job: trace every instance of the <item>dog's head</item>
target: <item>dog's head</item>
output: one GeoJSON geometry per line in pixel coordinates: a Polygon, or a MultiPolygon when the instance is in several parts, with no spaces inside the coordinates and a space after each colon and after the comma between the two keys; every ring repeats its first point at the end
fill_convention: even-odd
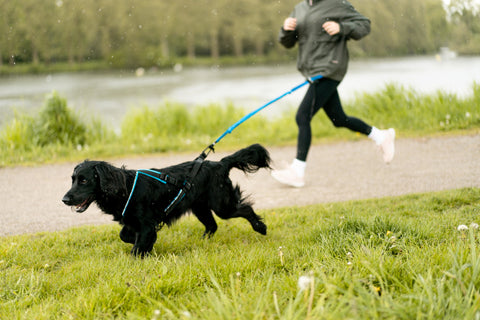
{"type": "Polygon", "coordinates": [[[100,197],[106,198],[112,196],[124,196],[126,192],[125,177],[122,173],[122,170],[114,167],[106,162],[100,161],[90,161],[86,160],[75,167],[72,176],[72,184],[71,188],[64,196],[62,200],[66,205],[71,206],[75,211],[80,213],[86,211],[92,202],[96,201],[100,197]]]}

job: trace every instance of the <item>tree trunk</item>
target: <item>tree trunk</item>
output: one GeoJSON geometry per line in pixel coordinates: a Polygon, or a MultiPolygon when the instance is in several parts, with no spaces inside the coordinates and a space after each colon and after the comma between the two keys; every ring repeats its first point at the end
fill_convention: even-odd
{"type": "Polygon", "coordinates": [[[167,59],[170,57],[169,47],[168,38],[167,34],[163,34],[161,40],[161,57],[167,59]]]}
{"type": "Polygon", "coordinates": [[[262,56],[264,55],[264,51],[265,45],[264,41],[258,37],[255,42],[255,49],[257,56],[262,56]]]}
{"type": "Polygon", "coordinates": [[[187,35],[187,57],[191,59],[194,59],[195,57],[195,38],[193,33],[192,32],[188,32],[187,35]]]}
{"type": "Polygon", "coordinates": [[[38,51],[34,46],[32,56],[32,61],[33,65],[38,65],[39,63],[39,58],[38,51]]]}
{"type": "Polygon", "coordinates": [[[68,55],[68,62],[69,64],[73,64],[75,61],[74,49],[70,47],[69,46],[68,55]]]}
{"type": "Polygon", "coordinates": [[[233,38],[234,44],[234,53],[236,57],[242,57],[243,55],[243,42],[241,37],[239,36],[234,36],[234,40],[233,38]]]}
{"type": "Polygon", "coordinates": [[[211,41],[211,49],[210,47],[211,57],[214,59],[218,59],[219,57],[219,47],[218,34],[218,30],[214,29],[212,29],[210,33],[211,41]]]}

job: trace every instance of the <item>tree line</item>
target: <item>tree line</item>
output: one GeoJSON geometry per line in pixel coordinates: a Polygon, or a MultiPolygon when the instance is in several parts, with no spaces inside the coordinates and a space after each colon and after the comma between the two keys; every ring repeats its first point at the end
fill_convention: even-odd
{"type": "MultiPolygon", "coordinates": [[[[174,1],[124,0],[0,0],[2,10],[0,17],[0,64],[50,64],[58,62],[80,63],[88,61],[103,61],[114,67],[137,67],[164,66],[179,58],[192,60],[202,57],[217,59],[221,57],[241,57],[250,56],[259,58],[280,57],[289,57],[294,54],[279,46],[277,39],[278,32],[283,22],[298,1],[218,0],[178,0],[174,1]]],[[[449,6],[445,7],[440,0],[350,0],[355,8],[372,20],[372,32],[367,38],[349,45],[354,56],[390,56],[434,53],[445,45],[460,53],[480,54],[480,20],[475,0],[452,0],[449,6]]]]}

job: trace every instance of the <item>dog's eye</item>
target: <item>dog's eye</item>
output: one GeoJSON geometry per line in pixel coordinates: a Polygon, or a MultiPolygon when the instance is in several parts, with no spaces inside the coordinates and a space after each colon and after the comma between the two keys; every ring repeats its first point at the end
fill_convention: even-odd
{"type": "Polygon", "coordinates": [[[79,179],[79,184],[83,185],[87,184],[87,180],[83,178],[81,179],[79,179]]]}

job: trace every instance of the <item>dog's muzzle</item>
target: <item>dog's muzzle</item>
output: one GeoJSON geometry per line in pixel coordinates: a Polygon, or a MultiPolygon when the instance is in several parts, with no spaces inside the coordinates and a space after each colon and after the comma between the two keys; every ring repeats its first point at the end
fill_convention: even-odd
{"type": "Polygon", "coordinates": [[[80,204],[74,202],[72,198],[67,193],[62,199],[62,201],[65,205],[70,206],[71,206],[72,210],[78,213],[81,213],[87,210],[92,201],[92,199],[88,198],[83,201],[84,202],[78,203],[80,204]]]}
{"type": "Polygon", "coordinates": [[[72,201],[71,197],[67,195],[66,195],[62,198],[62,202],[66,205],[72,205],[71,201],[72,201]]]}

